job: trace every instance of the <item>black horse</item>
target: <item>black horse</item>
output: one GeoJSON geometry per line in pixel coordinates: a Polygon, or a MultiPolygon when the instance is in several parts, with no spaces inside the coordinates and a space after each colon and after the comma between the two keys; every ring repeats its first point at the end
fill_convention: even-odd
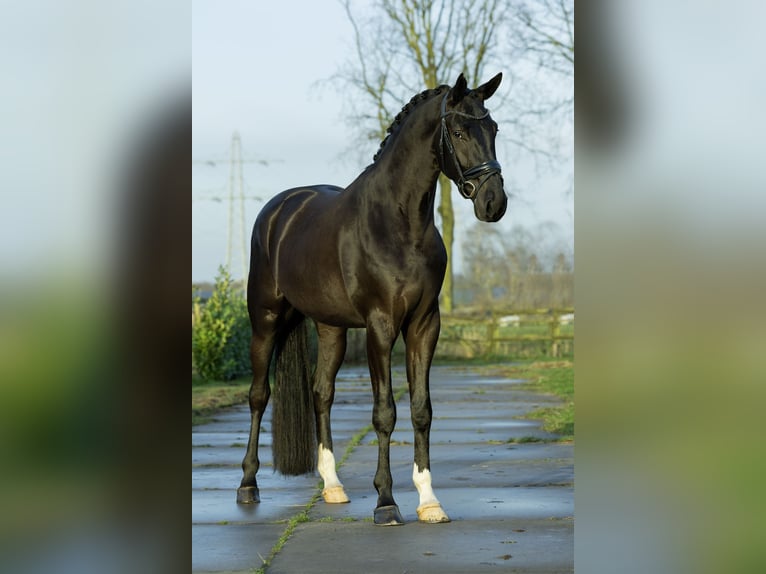
{"type": "Polygon", "coordinates": [[[250,389],[251,429],[237,501],[243,503],[259,502],[257,483],[259,429],[270,394],[268,372],[274,350],[276,354],[272,450],[275,469],[287,475],[307,474],[317,468],[324,482],[323,498],[329,503],[349,502],[335,470],[330,422],[336,376],[345,355],[347,328],[366,328],[368,361],[374,400],[372,419],[378,440],[379,452],[374,484],[379,496],[373,517],[376,525],[404,523],[393,496],[389,456],[390,437],[397,419],[390,370],[392,348],[400,332],[404,338],[414,440],[413,480],[419,494],[418,520],[431,523],[450,521],[431,489],[429,442],[432,412],[429,390],[429,372],[440,329],[439,295],[447,262],[446,249],[434,222],[434,203],[438,176],[441,171],[456,183],[461,194],[472,201],[478,220],[496,222],[505,214],[507,201],[494,148],[497,126],[483,105],[501,83],[502,73],[472,91],[461,73],[454,86],[444,85],[415,95],[396,118],[372,163],[346,189],[325,185],[289,189],[274,197],[260,212],[253,229],[247,296],[252,329],[251,355],[254,380],[250,389]],[[319,338],[315,373],[309,373],[305,318],[314,320],[319,338]]]}

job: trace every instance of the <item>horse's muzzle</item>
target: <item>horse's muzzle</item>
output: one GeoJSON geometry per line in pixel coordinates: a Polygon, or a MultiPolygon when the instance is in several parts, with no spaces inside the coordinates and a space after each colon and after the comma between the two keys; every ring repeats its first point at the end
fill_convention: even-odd
{"type": "Polygon", "coordinates": [[[498,173],[498,177],[491,177],[480,190],[473,200],[475,216],[481,221],[488,222],[495,222],[501,219],[505,213],[507,208],[507,197],[503,188],[503,180],[498,173]]]}

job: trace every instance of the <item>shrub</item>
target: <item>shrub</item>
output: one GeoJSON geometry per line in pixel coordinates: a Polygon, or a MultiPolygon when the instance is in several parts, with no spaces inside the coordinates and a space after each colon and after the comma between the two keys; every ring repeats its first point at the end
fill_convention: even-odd
{"type": "Polygon", "coordinates": [[[192,333],[192,353],[193,365],[201,377],[207,380],[220,380],[225,381],[251,372],[249,353],[251,329],[244,297],[232,287],[231,277],[224,267],[220,267],[211,298],[200,308],[200,301],[198,297],[193,300],[196,310],[192,333]]]}

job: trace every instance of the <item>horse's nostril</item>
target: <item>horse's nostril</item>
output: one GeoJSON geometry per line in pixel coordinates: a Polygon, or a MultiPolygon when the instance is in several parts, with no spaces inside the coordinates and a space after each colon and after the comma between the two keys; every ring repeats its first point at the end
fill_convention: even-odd
{"type": "Polygon", "coordinates": [[[487,195],[486,206],[486,213],[490,214],[492,212],[493,204],[495,198],[495,194],[494,191],[489,191],[487,195]]]}
{"type": "Polygon", "coordinates": [[[501,207],[497,216],[497,220],[501,219],[504,215],[507,209],[507,201],[504,201],[501,206],[501,207]]]}

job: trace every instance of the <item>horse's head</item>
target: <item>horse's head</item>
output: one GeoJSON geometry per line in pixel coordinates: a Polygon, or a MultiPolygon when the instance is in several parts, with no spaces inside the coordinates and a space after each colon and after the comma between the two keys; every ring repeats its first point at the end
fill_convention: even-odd
{"type": "Polygon", "coordinates": [[[441,170],[457,184],[462,196],[473,201],[475,214],[480,221],[496,222],[506,213],[507,197],[504,191],[500,165],[495,155],[495,140],[498,129],[484,105],[485,100],[492,96],[503,78],[501,73],[474,90],[467,90],[467,82],[462,73],[456,83],[444,96],[441,102],[441,126],[438,140],[441,170]]]}

